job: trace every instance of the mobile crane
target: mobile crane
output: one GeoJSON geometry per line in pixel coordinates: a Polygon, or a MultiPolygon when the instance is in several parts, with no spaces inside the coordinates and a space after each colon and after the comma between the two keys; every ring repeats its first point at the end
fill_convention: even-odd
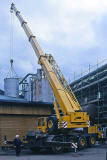
{"type": "Polygon", "coordinates": [[[102,131],[99,131],[98,125],[94,125],[90,126],[90,120],[89,116],[87,112],[83,112],[81,107],[76,98],[69,85],[65,79],[53,57],[51,54],[45,54],[42,50],[37,41],[35,36],[33,34],[28,26],[26,21],[23,18],[13,3],[11,5],[11,12],[14,12],[19,20],[23,29],[24,29],[29,41],[31,44],[38,59],[38,62],[41,66],[52,89],[55,97],[54,107],[56,115],[53,115],[49,117],[43,117],[38,119],[38,128],[37,126],[38,131],[29,131],[26,136],[27,140],[27,142],[32,150],[44,147],[45,148],[52,148],[53,151],[57,153],[62,152],[64,148],[66,148],[68,143],[72,144],[77,143],[80,149],[89,145],[91,146],[95,144],[96,139],[101,138],[102,131]],[[78,131],[79,128],[83,129],[81,130],[83,131],[78,131]]]}

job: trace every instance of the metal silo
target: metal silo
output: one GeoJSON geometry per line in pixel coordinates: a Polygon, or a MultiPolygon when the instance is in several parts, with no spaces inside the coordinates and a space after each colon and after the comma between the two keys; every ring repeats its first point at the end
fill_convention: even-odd
{"type": "Polygon", "coordinates": [[[5,78],[4,81],[4,88],[5,94],[6,96],[15,97],[19,97],[19,79],[17,78],[5,78]]]}
{"type": "Polygon", "coordinates": [[[54,99],[53,93],[51,88],[47,80],[48,79],[42,78],[40,79],[35,79],[35,82],[34,80],[32,87],[33,85],[32,89],[33,87],[33,99],[31,100],[35,101],[39,101],[53,103],[54,99]]]}
{"type": "Polygon", "coordinates": [[[14,97],[18,98],[19,96],[19,78],[17,76],[13,66],[13,59],[10,59],[10,68],[8,73],[5,79],[4,80],[4,93],[5,95],[10,97],[14,97]]]}
{"type": "Polygon", "coordinates": [[[45,102],[53,103],[54,101],[53,91],[52,90],[47,79],[43,78],[42,78],[41,82],[42,88],[42,101],[45,102]]]}

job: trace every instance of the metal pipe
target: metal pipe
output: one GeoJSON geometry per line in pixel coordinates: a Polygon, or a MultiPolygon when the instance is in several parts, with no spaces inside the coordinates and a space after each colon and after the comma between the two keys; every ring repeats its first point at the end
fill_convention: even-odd
{"type": "Polygon", "coordinates": [[[23,83],[23,82],[28,76],[33,75],[31,76],[36,76],[37,78],[37,75],[36,74],[28,73],[19,83],[19,85],[23,83]]]}

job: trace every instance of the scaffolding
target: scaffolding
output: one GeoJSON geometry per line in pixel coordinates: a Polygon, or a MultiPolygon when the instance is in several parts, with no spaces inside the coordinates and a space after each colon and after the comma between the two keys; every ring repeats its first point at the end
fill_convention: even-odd
{"type": "Polygon", "coordinates": [[[105,63],[107,59],[106,59],[101,62],[96,64],[96,65],[92,67],[91,68],[89,64],[89,68],[87,73],[86,71],[81,73],[81,78],[78,79],[71,83],[70,85],[78,100],[81,106],[85,106],[89,104],[93,104],[97,106],[98,111],[97,113],[96,120],[98,124],[102,124],[103,126],[107,126],[107,63],[105,64],[103,64],[104,61],[105,63]],[[92,71],[92,69],[95,69],[95,70],[92,71]],[[85,72],[85,76],[84,74],[85,72]],[[101,65],[102,64],[104,65],[101,65]],[[95,68],[96,66],[96,69],[95,68]]]}

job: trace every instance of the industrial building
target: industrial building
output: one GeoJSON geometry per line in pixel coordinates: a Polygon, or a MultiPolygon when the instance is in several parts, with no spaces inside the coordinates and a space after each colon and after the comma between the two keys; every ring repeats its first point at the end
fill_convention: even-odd
{"type": "Polygon", "coordinates": [[[20,87],[19,92],[20,90],[20,95],[27,101],[37,101],[35,102],[39,101],[44,102],[53,103],[54,99],[54,97],[53,92],[50,86],[48,81],[45,76],[42,69],[37,69],[37,73],[36,74],[28,73],[19,83],[20,87]]]}
{"type": "Polygon", "coordinates": [[[17,134],[21,135],[20,136],[22,140],[24,135],[25,136],[27,131],[31,130],[35,130],[38,122],[36,118],[43,116],[48,116],[52,113],[53,103],[52,104],[53,98],[53,94],[48,82],[47,81],[43,75],[39,73],[43,73],[42,72],[41,70],[37,70],[37,74],[27,74],[24,78],[20,79],[16,76],[13,67],[13,60],[11,60],[11,67],[9,71],[8,75],[4,80],[4,91],[0,89],[0,146],[3,145],[4,139],[6,136],[9,141],[13,140],[14,136],[17,134]]]}
{"type": "MultiPolygon", "coordinates": [[[[106,127],[107,127],[107,64],[104,65],[99,67],[95,70],[91,72],[90,72],[84,76],[83,76],[77,80],[76,80],[70,84],[70,85],[78,100],[81,106],[84,108],[90,104],[93,104],[93,107],[97,107],[97,111],[95,116],[96,122],[96,123],[101,124],[106,127]]],[[[92,108],[90,109],[95,109],[93,108],[92,108]]]]}
{"type": "Polygon", "coordinates": [[[52,104],[44,103],[36,103],[38,102],[32,103],[24,102],[8,100],[0,100],[0,146],[3,145],[5,135],[7,138],[7,140],[12,141],[16,134],[19,134],[22,140],[28,130],[35,130],[36,127],[38,122],[37,119],[40,116],[49,116],[51,114],[52,104]]]}

